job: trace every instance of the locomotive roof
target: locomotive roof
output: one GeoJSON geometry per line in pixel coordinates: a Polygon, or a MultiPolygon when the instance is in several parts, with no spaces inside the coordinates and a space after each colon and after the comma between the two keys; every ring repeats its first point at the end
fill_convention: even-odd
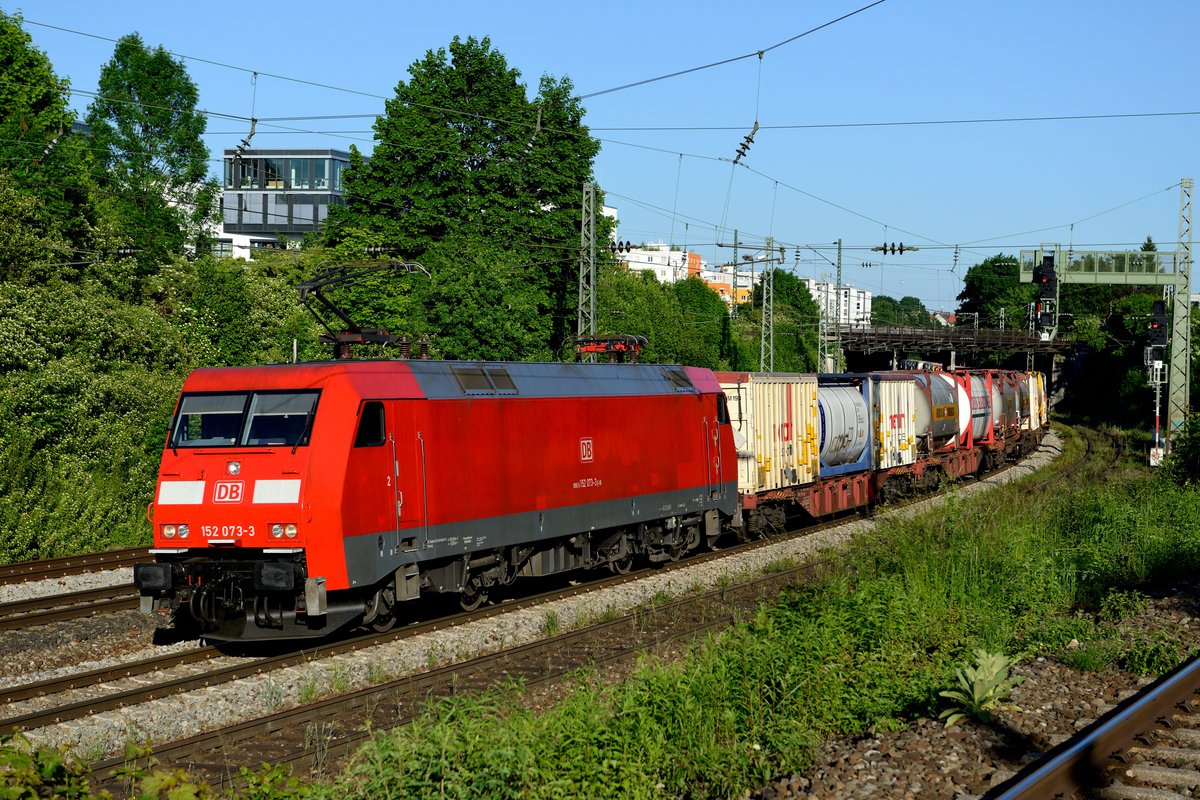
{"type": "Polygon", "coordinates": [[[363,397],[444,399],[471,396],[569,397],[578,396],[627,396],[716,392],[720,389],[710,370],[676,365],[647,364],[404,360],[347,360],[246,367],[196,369],[184,383],[184,392],[267,390],[298,388],[317,388],[336,383],[349,383],[363,397]]]}

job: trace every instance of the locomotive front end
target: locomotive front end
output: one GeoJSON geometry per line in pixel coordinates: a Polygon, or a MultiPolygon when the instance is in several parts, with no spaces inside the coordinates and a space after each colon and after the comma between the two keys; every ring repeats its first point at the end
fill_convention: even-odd
{"type": "Polygon", "coordinates": [[[175,613],[177,623],[214,639],[276,638],[287,630],[287,636],[321,635],[342,616],[328,608],[323,578],[311,575],[308,561],[311,514],[304,500],[311,459],[310,441],[321,400],[320,389],[241,389],[209,387],[202,379],[185,385],[166,442],[152,513],[155,562],[135,566],[134,580],[145,612],[175,613]]]}

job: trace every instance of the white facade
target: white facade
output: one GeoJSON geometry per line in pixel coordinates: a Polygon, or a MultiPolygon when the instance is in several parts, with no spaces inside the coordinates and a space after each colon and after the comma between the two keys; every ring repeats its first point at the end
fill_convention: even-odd
{"type": "Polygon", "coordinates": [[[836,320],[841,325],[869,325],[871,321],[871,292],[844,285],[838,288],[833,284],[809,278],[799,278],[808,288],[824,319],[831,322],[836,320]]]}
{"type": "Polygon", "coordinates": [[[661,283],[672,283],[686,279],[688,275],[688,252],[678,249],[672,249],[672,245],[663,244],[647,244],[631,248],[628,252],[618,253],[618,259],[631,270],[652,272],[661,283]]]}

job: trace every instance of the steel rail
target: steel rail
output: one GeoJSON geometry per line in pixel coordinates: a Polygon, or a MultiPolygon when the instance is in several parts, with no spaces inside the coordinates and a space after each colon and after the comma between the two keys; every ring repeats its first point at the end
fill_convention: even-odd
{"type": "Polygon", "coordinates": [[[112,586],[78,592],[47,596],[8,603],[0,604],[0,630],[13,630],[41,625],[53,622],[137,608],[139,604],[139,597],[130,585],[119,584],[112,586]]]}
{"type": "Polygon", "coordinates": [[[1068,796],[1079,790],[1101,786],[1107,782],[1109,761],[1157,727],[1178,708],[1183,707],[1200,689],[1200,655],[1182,664],[1166,675],[1146,687],[1075,736],[1054,748],[1024,770],[985,794],[987,800],[1022,800],[1068,796]]]}
{"type": "Polygon", "coordinates": [[[75,575],[118,568],[150,560],[147,547],[139,547],[104,552],[84,554],[0,565],[0,585],[11,584],[64,576],[75,575]]]}

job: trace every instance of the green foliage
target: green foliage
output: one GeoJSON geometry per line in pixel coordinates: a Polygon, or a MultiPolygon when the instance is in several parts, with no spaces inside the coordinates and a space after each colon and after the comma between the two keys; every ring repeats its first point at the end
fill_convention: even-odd
{"type": "Polygon", "coordinates": [[[998,324],[1001,308],[1005,313],[1005,317],[1009,322],[1022,321],[1026,318],[1028,305],[1035,295],[1033,284],[1020,284],[1019,279],[1019,268],[1015,257],[999,254],[971,267],[964,279],[964,288],[957,298],[959,302],[958,313],[961,325],[968,322],[962,318],[978,313],[981,326],[998,324]]]}
{"type": "Polygon", "coordinates": [[[1165,673],[1179,665],[1184,648],[1178,638],[1159,632],[1150,636],[1140,635],[1130,644],[1122,649],[1118,662],[1123,669],[1136,674],[1157,676],[1165,673]]]}
{"type": "MultiPolygon", "coordinates": [[[[433,340],[434,349],[440,357],[493,360],[550,360],[551,318],[547,297],[529,282],[529,271],[539,266],[522,262],[523,253],[497,247],[477,245],[457,240],[433,246],[421,260],[432,277],[408,277],[405,291],[411,294],[409,318],[415,323],[407,328],[415,335],[429,335],[433,340]]],[[[402,319],[393,324],[404,325],[402,319]]]]}
{"type": "MultiPolygon", "coordinates": [[[[118,40],[112,59],[101,68],[98,95],[89,107],[86,119],[93,147],[99,154],[94,167],[95,181],[104,193],[101,205],[104,214],[120,227],[128,245],[136,249],[137,280],[154,274],[161,263],[184,252],[185,245],[197,246],[204,242],[203,226],[212,218],[217,189],[216,182],[206,179],[208,151],[201,138],[205,128],[205,116],[197,111],[198,92],[183,63],[160,47],[149,49],[136,32],[118,40]]],[[[137,281],[129,290],[141,290],[137,281]]]]}
{"type": "MultiPolygon", "coordinates": [[[[807,288],[793,273],[775,269],[773,289],[775,372],[815,371],[817,367],[819,309],[807,288]]],[[[740,369],[760,369],[762,318],[762,285],[755,285],[750,304],[740,307],[734,334],[742,349],[738,356],[740,369]]]]}
{"type": "Polygon", "coordinates": [[[1099,615],[1100,619],[1105,622],[1116,624],[1134,617],[1146,607],[1148,600],[1145,596],[1135,591],[1113,590],[1104,597],[1100,604],[1099,615]]]}
{"type": "Polygon", "coordinates": [[[293,289],[255,270],[202,260],[172,264],[162,275],[161,307],[125,304],[94,284],[29,286],[0,282],[0,417],[14,422],[0,427],[0,562],[144,544],[149,533],[143,514],[152,496],[167,424],[183,378],[192,367],[224,363],[239,364],[288,359],[294,334],[307,348],[316,337],[293,289]]]}
{"type": "Polygon", "coordinates": [[[87,767],[69,758],[67,750],[48,747],[36,747],[20,734],[0,734],[0,775],[4,775],[4,785],[0,787],[0,797],[10,800],[21,800],[45,797],[86,799],[98,797],[91,793],[87,767]]]}
{"type": "Polygon", "coordinates": [[[678,355],[686,348],[685,340],[694,335],[686,324],[679,298],[670,288],[659,283],[652,273],[633,271],[610,265],[599,268],[597,291],[598,299],[598,329],[601,334],[633,334],[647,337],[647,344],[642,356],[642,361],[667,363],[680,361],[678,355]]]}
{"type": "Polygon", "coordinates": [[[1064,664],[1074,669],[1086,672],[1097,672],[1105,669],[1112,665],[1117,659],[1121,649],[1120,641],[1107,637],[1087,640],[1067,649],[1060,653],[1060,657],[1064,664]]]}
{"type": "Polygon", "coordinates": [[[983,649],[975,649],[975,666],[960,667],[955,671],[959,688],[938,692],[940,696],[956,702],[957,706],[944,710],[939,716],[948,727],[966,718],[973,718],[984,723],[990,723],[992,712],[1002,710],[1021,710],[1018,706],[1005,702],[1013,689],[1025,681],[1023,676],[1010,677],[1010,671],[1016,662],[1001,653],[991,653],[983,649]]]}
{"type": "MultiPolygon", "coordinates": [[[[367,245],[387,244],[409,259],[447,261],[431,253],[436,243],[474,243],[472,262],[477,266],[491,254],[518,250],[499,270],[521,267],[506,283],[511,286],[518,275],[529,308],[537,308],[546,316],[534,354],[559,352],[574,324],[577,292],[577,254],[563,242],[577,242],[583,183],[589,179],[599,144],[582,125],[583,109],[568,80],[542,77],[537,96],[530,100],[518,74],[487,39],[454,39],[448,48],[430,52],[409,67],[410,81],[401,81],[375,125],[376,144],[369,162],[352,147],[350,168],[345,172],[346,206],[332,209],[324,240],[352,259],[367,245]]],[[[473,297],[476,287],[493,275],[469,275],[465,265],[454,265],[442,286],[447,304],[430,312],[441,323],[456,305],[468,316],[487,309],[490,298],[473,297]]],[[[464,349],[462,341],[447,344],[447,352],[464,349]]],[[[496,334],[484,347],[503,348],[496,334]]],[[[453,324],[439,334],[457,336],[458,330],[453,324]]],[[[533,329],[528,320],[520,324],[527,332],[533,329]]],[[[609,223],[597,225],[602,234],[609,223]]],[[[461,321],[451,313],[449,323],[461,321]]]]}
{"type": "Polygon", "coordinates": [[[76,269],[72,264],[70,244],[54,224],[47,223],[44,204],[39,198],[19,187],[14,177],[8,171],[0,171],[0,280],[27,283],[39,283],[73,275],[76,269]]]}
{"type": "Polygon", "coordinates": [[[886,295],[878,295],[872,301],[871,325],[882,325],[931,327],[937,324],[930,318],[928,310],[918,298],[911,296],[905,296],[898,301],[886,295]]]}
{"type": "MultiPolygon", "coordinates": [[[[29,207],[20,210],[15,218],[23,218],[35,229],[43,231],[49,241],[65,240],[77,247],[86,242],[93,215],[89,197],[89,145],[85,137],[72,133],[75,115],[67,106],[69,82],[56,77],[47,55],[33,47],[31,37],[22,29],[22,17],[9,15],[0,10],[0,162],[17,190],[36,201],[29,207]]],[[[0,254],[0,279],[11,279],[13,266],[0,254]]],[[[0,205],[0,219],[7,220],[11,211],[6,202],[0,205]]],[[[50,258],[55,262],[76,260],[67,258],[50,258]]],[[[6,231],[0,229],[0,240],[4,240],[6,231]]]]}
{"type": "Polygon", "coordinates": [[[1192,413],[1186,416],[1181,432],[1177,433],[1172,443],[1172,448],[1159,471],[1161,478],[1180,486],[1194,486],[1200,483],[1200,415],[1192,413]]]}

